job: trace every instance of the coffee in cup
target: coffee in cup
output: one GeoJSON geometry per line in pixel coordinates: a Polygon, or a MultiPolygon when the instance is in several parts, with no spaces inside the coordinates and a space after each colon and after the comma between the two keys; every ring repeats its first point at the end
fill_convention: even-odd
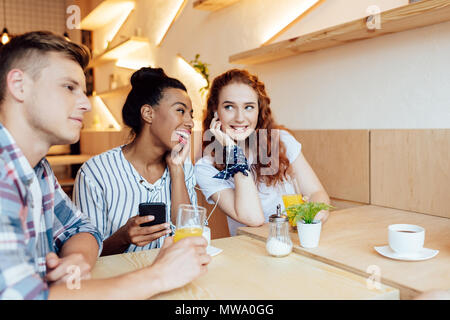
{"type": "Polygon", "coordinates": [[[416,253],[422,249],[424,244],[425,233],[425,229],[421,227],[416,225],[406,224],[394,224],[388,226],[388,231],[389,245],[392,250],[399,254],[411,254],[416,253]]]}

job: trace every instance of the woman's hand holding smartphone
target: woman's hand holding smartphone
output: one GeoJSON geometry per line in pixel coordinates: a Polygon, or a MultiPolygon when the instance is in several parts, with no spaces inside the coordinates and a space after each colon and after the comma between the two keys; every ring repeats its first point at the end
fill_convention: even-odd
{"type": "Polygon", "coordinates": [[[132,244],[138,246],[144,246],[161,237],[167,235],[171,233],[170,224],[166,222],[166,223],[159,224],[151,226],[140,226],[153,220],[156,218],[152,215],[148,215],[146,216],[135,216],[129,219],[125,225],[120,228],[122,232],[123,237],[127,244],[132,244]]]}

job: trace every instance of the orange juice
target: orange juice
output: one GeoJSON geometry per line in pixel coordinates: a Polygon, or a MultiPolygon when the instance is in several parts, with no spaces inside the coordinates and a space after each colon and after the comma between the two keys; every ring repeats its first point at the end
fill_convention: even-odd
{"type": "Polygon", "coordinates": [[[301,194],[291,194],[289,195],[282,195],[282,198],[285,208],[287,208],[290,206],[304,203],[303,199],[301,194]]]}
{"type": "MultiPolygon", "coordinates": [[[[305,203],[304,202],[301,194],[290,194],[288,195],[282,195],[282,199],[286,210],[289,206],[305,203]]],[[[289,222],[291,226],[294,226],[295,221],[291,220],[295,218],[291,217],[290,218],[290,214],[289,210],[287,210],[288,218],[289,216],[289,222]]]]}
{"type": "Polygon", "coordinates": [[[185,228],[177,229],[174,236],[174,242],[176,242],[186,237],[190,237],[197,236],[201,237],[202,235],[202,228],[198,227],[187,227],[185,228]]]}

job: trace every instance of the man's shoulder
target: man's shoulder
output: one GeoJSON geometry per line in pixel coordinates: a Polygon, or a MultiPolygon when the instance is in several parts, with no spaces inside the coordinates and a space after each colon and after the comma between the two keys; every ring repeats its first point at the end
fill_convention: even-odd
{"type": "Polygon", "coordinates": [[[12,164],[7,160],[4,157],[0,156],[0,179],[1,185],[14,185],[15,180],[17,180],[17,174],[16,170],[12,164]]]}
{"type": "Polygon", "coordinates": [[[25,189],[20,180],[15,169],[12,165],[0,156],[0,213],[2,213],[5,206],[12,208],[21,203],[22,199],[25,189]]]}

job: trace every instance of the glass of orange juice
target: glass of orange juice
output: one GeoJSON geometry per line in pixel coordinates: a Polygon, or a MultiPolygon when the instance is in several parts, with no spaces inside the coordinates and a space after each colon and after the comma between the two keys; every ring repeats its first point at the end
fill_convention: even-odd
{"type": "Polygon", "coordinates": [[[285,208],[287,208],[290,206],[304,203],[303,199],[302,198],[302,194],[286,194],[282,195],[282,198],[285,208]]]}
{"type": "MultiPolygon", "coordinates": [[[[302,198],[302,194],[285,194],[281,196],[283,201],[284,205],[289,218],[291,212],[290,211],[289,209],[286,209],[290,206],[304,203],[303,199],[302,198]]],[[[291,226],[295,225],[294,224],[294,222],[290,219],[289,221],[291,226]]]]}
{"type": "Polygon", "coordinates": [[[300,188],[296,178],[292,177],[290,183],[292,186],[294,190],[294,192],[285,189],[285,194],[282,195],[282,198],[284,206],[287,211],[288,214],[289,212],[290,211],[286,209],[290,206],[304,203],[303,197],[300,191],[300,188]]]}
{"type": "Polygon", "coordinates": [[[198,236],[202,237],[203,228],[206,216],[206,209],[203,207],[191,205],[183,204],[179,206],[177,216],[176,229],[174,237],[174,243],[186,237],[198,236]]]}

